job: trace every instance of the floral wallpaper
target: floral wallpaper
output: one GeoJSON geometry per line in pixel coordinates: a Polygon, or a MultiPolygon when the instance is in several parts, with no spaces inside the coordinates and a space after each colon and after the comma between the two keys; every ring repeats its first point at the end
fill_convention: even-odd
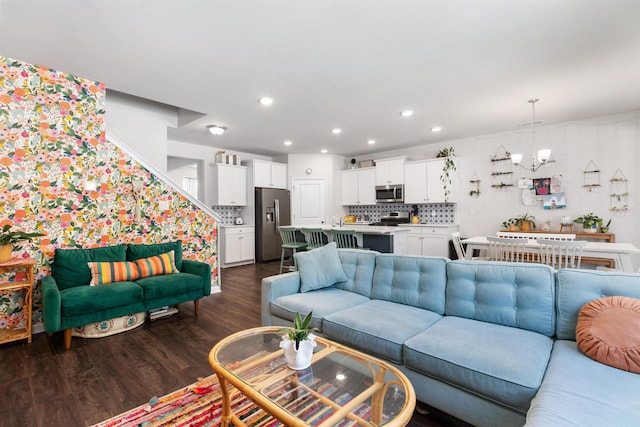
{"type": "MultiPolygon", "coordinates": [[[[13,230],[38,231],[46,236],[22,243],[13,256],[36,259],[36,282],[33,299],[33,323],[42,322],[42,304],[39,280],[49,272],[55,248],[88,248],[123,243],[156,243],[179,239],[183,241],[184,257],[209,263],[212,267],[212,281],[216,284],[218,274],[216,221],[105,139],[105,85],[65,73],[0,56],[0,228],[9,223],[13,230]],[[169,210],[159,211],[159,201],[168,202],[169,210]],[[142,181],[141,187],[134,192],[134,182],[142,181]]],[[[5,295],[0,292],[0,328],[22,327],[24,321],[19,304],[21,295],[5,295]]],[[[16,280],[11,277],[4,277],[0,280],[16,280]]]]}

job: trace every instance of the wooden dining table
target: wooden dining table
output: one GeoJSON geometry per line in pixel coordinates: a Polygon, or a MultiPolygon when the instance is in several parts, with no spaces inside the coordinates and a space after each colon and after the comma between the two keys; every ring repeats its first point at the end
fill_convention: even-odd
{"type": "MultiPolygon", "coordinates": [[[[587,241],[582,253],[586,256],[593,258],[614,259],[619,269],[625,272],[636,272],[633,266],[632,257],[633,254],[640,254],[640,249],[630,243],[619,243],[595,242],[587,241]]],[[[489,249],[489,242],[485,236],[477,236],[461,240],[461,242],[466,245],[466,250],[465,259],[471,259],[474,250],[485,250],[489,249]]],[[[529,239],[525,247],[529,251],[533,253],[538,253],[540,246],[535,239],[529,239]]]]}

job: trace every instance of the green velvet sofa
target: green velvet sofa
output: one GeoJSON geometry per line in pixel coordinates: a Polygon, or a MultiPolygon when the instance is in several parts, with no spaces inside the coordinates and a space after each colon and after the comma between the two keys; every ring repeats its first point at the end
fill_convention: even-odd
{"type": "Polygon", "coordinates": [[[182,241],[165,243],[153,244],[124,244],[88,249],[56,249],[50,275],[42,279],[43,314],[45,331],[49,333],[64,331],[64,348],[69,349],[71,345],[72,328],[83,325],[165,306],[194,300],[194,312],[197,316],[199,299],[211,293],[211,266],[203,262],[182,259],[182,241]],[[89,286],[93,275],[88,263],[93,262],[117,263],[147,259],[164,254],[173,250],[176,273],[154,275],[131,281],[124,280],[97,286],[89,286]]]}

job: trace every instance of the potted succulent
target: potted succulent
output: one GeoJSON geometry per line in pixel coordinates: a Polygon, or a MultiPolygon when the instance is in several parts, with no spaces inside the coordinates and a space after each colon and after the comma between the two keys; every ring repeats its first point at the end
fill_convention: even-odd
{"type": "Polygon", "coordinates": [[[10,231],[11,228],[11,224],[5,224],[0,233],[0,263],[5,262],[11,259],[13,249],[17,247],[19,242],[24,241],[30,241],[35,237],[45,236],[44,234],[36,232],[10,231]]]}
{"type": "Polygon", "coordinates": [[[574,222],[577,223],[582,224],[585,233],[596,233],[598,226],[602,226],[603,219],[591,212],[581,216],[575,219],[574,222]]]}
{"type": "Polygon", "coordinates": [[[311,365],[311,359],[313,354],[313,350],[316,345],[315,340],[315,336],[312,332],[317,331],[317,328],[311,327],[312,312],[310,312],[302,319],[300,313],[296,312],[294,319],[294,324],[293,328],[284,328],[279,331],[285,333],[279,346],[284,350],[284,356],[288,366],[292,369],[297,370],[305,369],[311,365]]]}
{"type": "Polygon", "coordinates": [[[526,213],[516,218],[515,217],[516,223],[516,224],[519,228],[521,231],[526,232],[536,228],[535,217],[531,216],[526,213]]]}

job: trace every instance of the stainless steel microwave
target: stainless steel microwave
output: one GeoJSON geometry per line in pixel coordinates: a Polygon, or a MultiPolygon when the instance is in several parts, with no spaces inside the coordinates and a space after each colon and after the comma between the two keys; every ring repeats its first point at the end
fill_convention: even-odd
{"type": "Polygon", "coordinates": [[[404,203],[404,185],[385,185],[383,186],[376,186],[376,203],[404,203]]]}

